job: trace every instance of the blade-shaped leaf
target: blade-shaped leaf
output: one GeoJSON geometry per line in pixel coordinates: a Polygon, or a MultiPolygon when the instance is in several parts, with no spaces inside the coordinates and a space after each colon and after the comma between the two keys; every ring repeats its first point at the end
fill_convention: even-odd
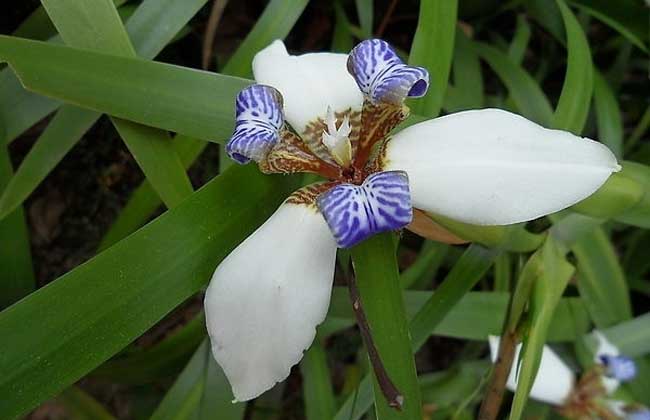
{"type": "Polygon", "coordinates": [[[36,92],[61,99],[67,102],[147,125],[189,135],[191,137],[220,141],[230,135],[234,124],[233,113],[234,98],[239,91],[250,84],[248,80],[134,58],[121,57],[85,50],[4,36],[0,36],[0,60],[9,62],[27,88],[36,92]],[[115,73],[122,76],[116,79],[115,73]]]}
{"type": "Polygon", "coordinates": [[[438,115],[442,106],[444,96],[447,87],[453,54],[456,22],[458,4],[457,0],[434,0],[420,2],[420,8],[417,26],[409,57],[409,64],[423,66],[429,71],[430,79],[430,86],[426,96],[412,103],[413,112],[426,117],[434,117],[438,115]]]}
{"type": "Polygon", "coordinates": [[[568,53],[566,74],[560,98],[553,117],[553,126],[556,128],[571,131],[577,134],[581,132],[588,116],[593,90],[593,67],[590,48],[581,26],[572,12],[563,0],[556,0],[563,18],[567,42],[567,49],[568,53]]]}
{"type": "Polygon", "coordinates": [[[254,55],[269,44],[274,39],[281,39],[285,38],[303,12],[308,2],[307,0],[271,0],[256,24],[254,28],[249,32],[244,41],[222,69],[222,73],[230,75],[236,75],[241,77],[252,78],[252,69],[251,65],[254,55]]]}
{"type": "Polygon", "coordinates": [[[120,350],[150,327],[176,306],[204,286],[217,263],[223,258],[272,212],[291,187],[291,178],[261,176],[255,168],[237,166],[218,177],[177,207],[169,211],[135,234],[0,313],[0,336],[13,344],[0,354],[0,392],[3,396],[0,412],[2,419],[15,417],[74,382],[120,350]],[[38,333],[24,334],[25,330],[38,333]]]}
{"type": "Polygon", "coordinates": [[[422,415],[422,407],[413,353],[399,278],[392,233],[383,233],[371,237],[352,249],[353,265],[362,306],[366,315],[373,340],[388,375],[403,398],[403,404],[400,411],[390,406],[382,393],[376,376],[374,382],[375,407],[378,419],[420,419],[422,415]]]}
{"type": "MultiPolygon", "coordinates": [[[[127,33],[111,0],[100,0],[91,4],[68,0],[59,1],[43,0],[42,3],[66,44],[80,48],[103,51],[120,56],[135,57],[135,52],[127,33]]],[[[154,188],[159,194],[168,207],[173,207],[193,191],[190,181],[172,145],[167,133],[126,121],[112,119],[117,130],[154,188]]]]}

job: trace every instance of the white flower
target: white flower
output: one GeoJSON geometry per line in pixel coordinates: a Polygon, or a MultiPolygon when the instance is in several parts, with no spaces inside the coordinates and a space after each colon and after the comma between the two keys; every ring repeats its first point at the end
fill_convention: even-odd
{"type": "MultiPolygon", "coordinates": [[[[214,274],[205,296],[207,324],[214,356],[227,375],[237,400],[252,399],[286,377],[313,340],[316,326],[324,319],[329,302],[337,247],[350,247],[379,232],[403,228],[413,221],[413,208],[476,224],[509,224],[530,220],[566,208],[595,192],[619,166],[613,154],[602,144],[561,131],[546,129],[513,113],[495,109],[462,112],[419,123],[390,137],[391,130],[409,115],[403,99],[425,95],[429,83],[426,69],[404,65],[387,43],[376,39],[360,43],[349,55],[320,53],[290,56],[281,40],[274,42],[255,56],[253,70],[257,84],[243,90],[236,99],[236,129],[226,148],[230,156],[239,163],[256,162],[264,173],[313,172],[331,180],[296,191],[265,223],[221,262],[214,274]]],[[[564,389],[555,384],[553,398],[560,398],[564,389]]]]}

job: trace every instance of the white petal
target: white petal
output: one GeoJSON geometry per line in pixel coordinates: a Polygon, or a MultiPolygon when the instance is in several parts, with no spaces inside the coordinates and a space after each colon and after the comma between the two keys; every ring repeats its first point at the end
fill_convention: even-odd
{"type": "Polygon", "coordinates": [[[336,244],[324,219],[313,207],[285,203],[256,231],[234,250],[217,268],[207,289],[204,303],[208,332],[210,336],[214,357],[223,369],[232,387],[236,400],[242,401],[254,398],[288,376],[292,366],[298,363],[314,338],[316,326],[324,320],[329,305],[335,264],[336,244]]]}
{"type": "Polygon", "coordinates": [[[498,109],[485,109],[461,112],[416,124],[396,134],[387,147],[384,170],[405,170],[409,176],[414,207],[464,222],[483,225],[501,225],[522,222],[561,210],[591,195],[605,182],[612,172],[620,170],[614,155],[603,144],[562,131],[546,129],[518,115],[498,109]]]}
{"type": "Polygon", "coordinates": [[[325,119],[329,105],[336,112],[341,112],[351,108],[355,110],[360,110],[363,103],[363,96],[353,78],[347,71],[347,55],[331,53],[311,53],[298,56],[289,55],[282,41],[277,40],[256,55],[253,61],[253,73],[257,82],[275,87],[283,94],[285,118],[298,134],[302,134],[308,123],[319,117],[325,119]]]}
{"type": "MultiPolygon", "coordinates": [[[[550,347],[544,345],[539,369],[530,393],[530,397],[536,400],[555,405],[562,405],[569,396],[573,388],[575,382],[575,378],[574,374],[568,366],[564,363],[550,347]]],[[[506,384],[508,389],[514,392],[517,386],[516,373],[520,353],[522,345],[520,343],[516,349],[511,371],[506,384]]],[[[499,337],[490,336],[489,341],[492,361],[495,361],[498,353],[499,341],[499,337]]]]}

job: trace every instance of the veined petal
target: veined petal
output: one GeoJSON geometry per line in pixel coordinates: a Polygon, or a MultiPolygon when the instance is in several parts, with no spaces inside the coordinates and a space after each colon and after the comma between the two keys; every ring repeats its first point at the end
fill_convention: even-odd
{"type": "Polygon", "coordinates": [[[292,366],[298,363],[314,338],[316,326],[324,320],[329,304],[335,264],[336,245],[325,221],[314,206],[285,203],[257,230],[234,250],[217,268],[207,289],[204,303],[208,332],[210,336],[214,357],[223,369],[231,385],[236,400],[242,401],[254,398],[288,376],[292,366]]]}
{"type": "MultiPolygon", "coordinates": [[[[569,368],[557,355],[551,348],[545,345],[542,351],[542,356],[537,374],[530,392],[530,397],[537,400],[558,406],[562,405],[570,395],[575,383],[575,375],[569,368]]],[[[520,343],[516,348],[511,370],[506,384],[509,390],[515,392],[517,385],[517,367],[519,363],[519,356],[522,346],[520,343]]],[[[497,359],[500,337],[490,336],[489,340],[492,362],[497,359]]]]}
{"type": "Polygon", "coordinates": [[[386,147],[382,162],[383,170],[403,170],[408,173],[414,207],[464,222],[482,225],[506,225],[530,220],[564,209],[589,196],[605,182],[612,172],[621,170],[615,157],[607,147],[600,143],[559,130],[546,129],[518,115],[498,109],[485,109],[460,112],[414,125],[396,134],[386,147]]]}
{"type": "Polygon", "coordinates": [[[362,185],[340,184],[320,195],[317,201],[318,206],[333,234],[339,247],[348,248],[377,233],[399,229],[409,224],[412,220],[413,215],[410,200],[408,178],[405,172],[398,171],[376,173],[368,176],[362,185]]]}
{"type": "Polygon", "coordinates": [[[260,162],[279,139],[279,131],[284,123],[282,108],[282,96],[275,88],[263,85],[253,85],[243,89],[236,97],[236,124],[234,133],[226,146],[226,151],[231,158],[240,164],[244,164],[252,160],[260,162]]]}
{"type": "MultiPolygon", "coordinates": [[[[363,95],[359,91],[353,79],[346,70],[347,55],[331,53],[311,53],[298,56],[289,55],[282,41],[277,40],[256,55],[253,61],[253,72],[257,82],[273,86],[281,92],[284,98],[285,117],[297,133],[302,135],[309,124],[319,119],[324,120],[329,105],[336,114],[349,110],[360,111],[363,103],[363,95]]],[[[318,134],[320,140],[321,130],[318,134]]]]}
{"type": "Polygon", "coordinates": [[[348,70],[353,76],[359,88],[373,103],[384,102],[395,104],[401,104],[406,97],[423,97],[428,88],[429,80],[428,71],[422,67],[415,67],[404,64],[387,42],[377,39],[371,39],[359,43],[350,53],[347,64],[348,70]]]}

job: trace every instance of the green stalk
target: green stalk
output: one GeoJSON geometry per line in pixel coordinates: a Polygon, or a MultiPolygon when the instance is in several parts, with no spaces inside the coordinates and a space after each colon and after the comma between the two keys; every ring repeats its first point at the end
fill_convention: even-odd
{"type": "Polygon", "coordinates": [[[375,371],[374,380],[375,407],[378,419],[422,419],[420,392],[408,328],[393,241],[390,233],[384,233],[371,238],[351,249],[356,278],[349,283],[353,304],[365,343],[375,371]],[[384,394],[388,394],[389,402],[384,394]]]}

